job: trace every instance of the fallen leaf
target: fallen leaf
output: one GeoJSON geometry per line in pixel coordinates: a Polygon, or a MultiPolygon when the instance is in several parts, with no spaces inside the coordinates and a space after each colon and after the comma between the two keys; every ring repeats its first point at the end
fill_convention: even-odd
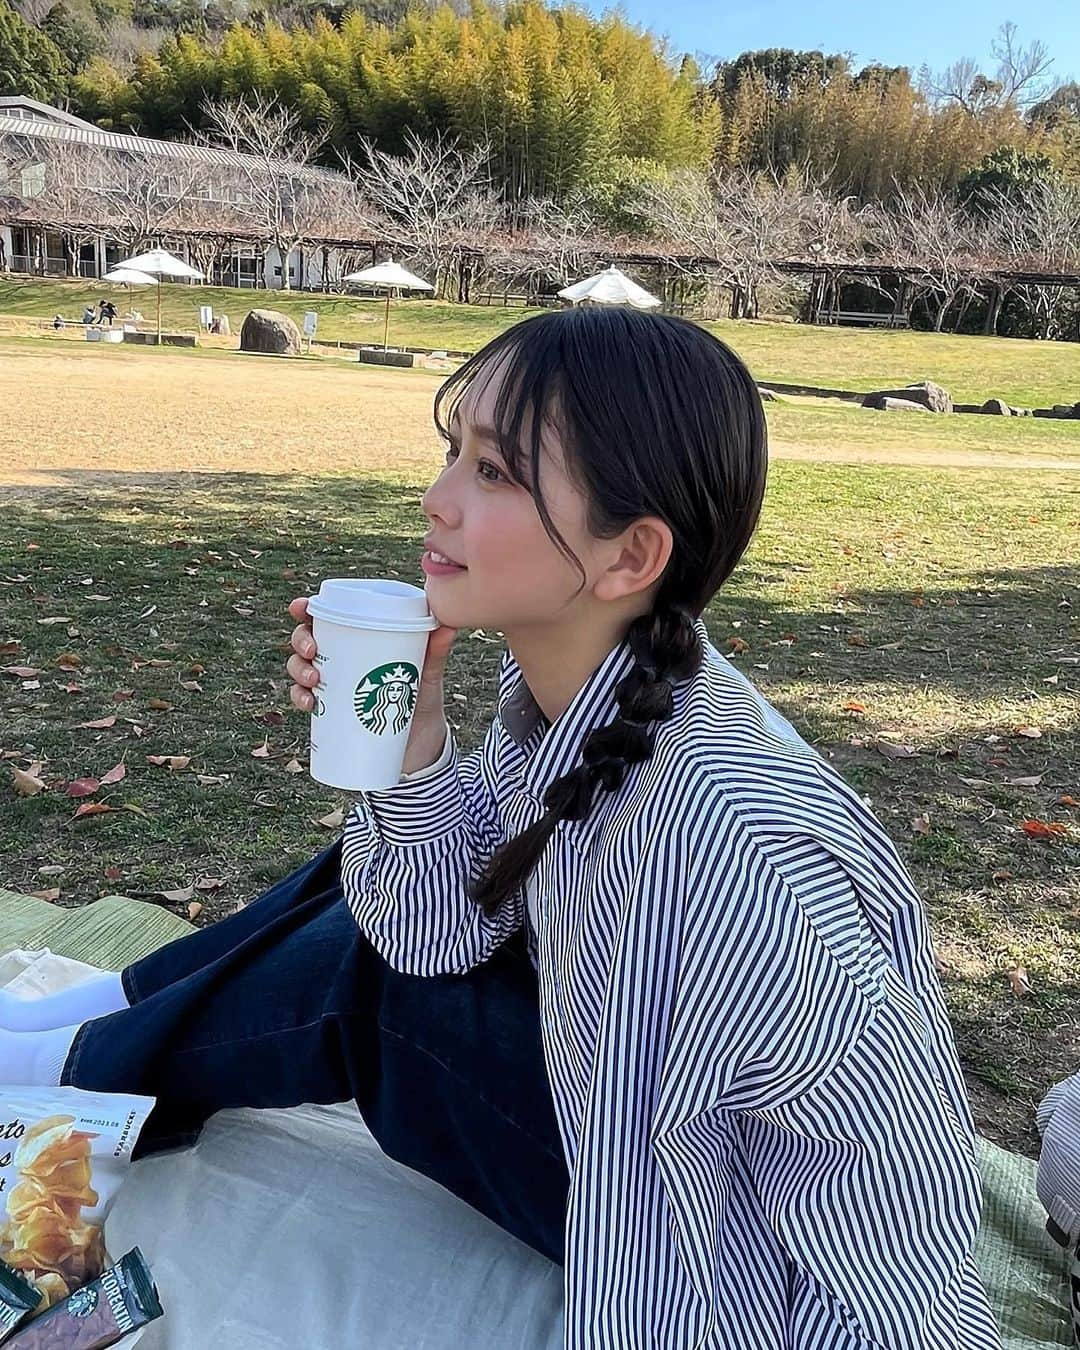
{"type": "Polygon", "coordinates": [[[153,710],[162,711],[171,711],[173,705],[159,698],[154,697],[148,701],[148,707],[153,710]]]}
{"type": "Polygon", "coordinates": [[[197,680],[179,680],[180,687],[189,692],[203,692],[203,689],[197,680]]]}
{"type": "Polygon", "coordinates": [[[227,781],[228,775],[196,775],[197,782],[202,786],[216,786],[221,785],[227,781]]]}
{"type": "Polygon", "coordinates": [[[205,673],[206,667],[199,663],[194,663],[188,668],[187,673],[193,676],[199,676],[205,673]]]}
{"type": "Polygon", "coordinates": [[[1058,798],[1058,804],[1070,807],[1080,807],[1080,801],[1067,794],[1058,798]]]}
{"type": "Polygon", "coordinates": [[[15,654],[21,647],[21,641],[16,639],[10,639],[0,642],[0,656],[6,656],[15,654]]]}
{"type": "Polygon", "coordinates": [[[54,902],[59,899],[60,893],[60,887],[53,888],[30,892],[29,894],[38,899],[49,902],[54,902]]]}
{"type": "Polygon", "coordinates": [[[41,669],[25,666],[19,666],[13,665],[2,668],[2,673],[18,679],[32,679],[38,676],[42,673],[41,669]]]}
{"type": "Polygon", "coordinates": [[[340,807],[322,818],[318,818],[315,823],[326,828],[333,829],[341,827],[344,821],[344,808],[340,807]]]}
{"type": "Polygon", "coordinates": [[[193,883],[196,890],[204,892],[213,892],[223,887],[225,883],[221,878],[210,876],[205,876],[197,879],[193,883]]]}
{"type": "Polygon", "coordinates": [[[1043,733],[1040,727],[1029,725],[1023,725],[1015,728],[1014,734],[1020,736],[1033,739],[1041,738],[1043,733]]]}
{"type": "Polygon", "coordinates": [[[12,772],[14,789],[17,795],[28,797],[37,795],[45,789],[45,782],[39,777],[30,771],[13,768],[12,772]]]}
{"type": "Polygon", "coordinates": [[[81,667],[83,663],[81,658],[75,653],[68,652],[60,655],[56,663],[58,668],[67,672],[75,672],[81,667]]]}
{"type": "Polygon", "coordinates": [[[1028,995],[1032,992],[1027,971],[1023,966],[1019,966],[1007,974],[1014,995],[1021,997],[1028,995]]]}
{"type": "Polygon", "coordinates": [[[22,688],[26,690],[32,690],[41,689],[40,681],[36,680],[27,680],[22,683],[22,688]]]}
{"type": "Polygon", "coordinates": [[[875,740],[872,747],[888,759],[904,759],[916,756],[918,752],[914,746],[893,743],[881,740],[875,740]]]}
{"type": "Polygon", "coordinates": [[[1002,882],[1013,879],[1014,874],[1010,869],[1002,868],[994,871],[991,878],[996,882],[1002,882]]]}
{"type": "Polygon", "coordinates": [[[172,771],[178,771],[187,768],[191,761],[191,756],[186,756],[148,754],[146,758],[148,763],[158,766],[166,766],[172,771]]]}
{"type": "Polygon", "coordinates": [[[75,729],[105,729],[113,727],[116,722],[116,715],[111,715],[104,718],[77,724],[75,729]]]}
{"type": "Polygon", "coordinates": [[[913,832],[920,835],[927,836],[931,833],[931,825],[929,817],[927,813],[923,814],[911,820],[911,825],[913,832]]]}
{"type": "Polygon", "coordinates": [[[241,615],[241,616],[248,617],[252,615],[254,611],[250,608],[239,606],[234,604],[232,607],[234,611],[241,615]]]}
{"type": "Polygon", "coordinates": [[[272,726],[278,726],[282,724],[284,720],[284,716],[280,711],[272,710],[261,714],[259,718],[265,725],[272,726]]]}
{"type": "Polygon", "coordinates": [[[73,780],[65,790],[66,795],[72,798],[91,796],[98,791],[100,784],[98,779],[92,777],[73,780]]]}
{"type": "Polygon", "coordinates": [[[52,864],[50,865],[45,865],[37,869],[39,875],[46,876],[58,875],[66,870],[66,865],[58,864],[52,864]]]}
{"type": "Polygon", "coordinates": [[[201,913],[203,909],[203,902],[193,901],[188,904],[187,914],[189,921],[194,921],[201,913]]]}
{"type": "Polygon", "coordinates": [[[304,772],[303,765],[295,758],[289,761],[284,767],[284,771],[291,774],[298,774],[304,772]]]}
{"type": "Polygon", "coordinates": [[[1012,778],[1005,780],[1008,785],[1023,787],[1034,787],[1039,785],[1042,781],[1045,774],[1041,774],[1036,776],[1032,776],[1012,778]]]}
{"type": "Polygon", "coordinates": [[[60,686],[63,692],[70,694],[83,692],[83,686],[74,683],[71,683],[60,686]]]}
{"type": "Polygon", "coordinates": [[[179,904],[186,904],[192,901],[194,891],[192,886],[160,891],[155,893],[161,896],[170,903],[179,904]]]}
{"type": "Polygon", "coordinates": [[[122,872],[120,867],[114,865],[110,865],[104,869],[104,876],[106,880],[113,881],[121,880],[122,872]]]}
{"type": "Polygon", "coordinates": [[[123,780],[126,775],[126,766],[121,762],[116,765],[105,773],[100,780],[101,785],[110,785],[123,780]]]}
{"type": "Polygon", "coordinates": [[[133,803],[122,803],[120,809],[147,819],[150,819],[150,813],[143,808],[133,803]]]}
{"type": "Polygon", "coordinates": [[[132,699],[135,693],[134,689],[120,689],[113,692],[112,697],[113,701],[126,701],[132,699]]]}
{"type": "Polygon", "coordinates": [[[860,714],[865,714],[867,710],[866,705],[861,702],[854,700],[848,700],[842,704],[842,711],[860,714]]]}
{"type": "Polygon", "coordinates": [[[100,802],[85,802],[78,807],[72,818],[75,819],[86,816],[115,812],[116,808],[110,806],[100,802]]]}
{"type": "Polygon", "coordinates": [[[750,645],[745,639],[735,636],[728,640],[727,645],[733,654],[740,654],[750,650],[750,645]]]}
{"type": "Polygon", "coordinates": [[[1067,833],[1067,825],[1057,822],[1046,822],[1036,819],[1029,819],[1021,822],[1020,829],[1031,838],[1048,838],[1059,837],[1067,833]]]}
{"type": "Polygon", "coordinates": [[[259,746],[251,750],[251,757],[265,758],[269,757],[270,752],[267,739],[264,739],[264,742],[259,746]]]}
{"type": "Polygon", "coordinates": [[[61,623],[68,623],[73,622],[69,616],[53,616],[37,620],[37,623],[42,626],[49,626],[61,623]]]}
{"type": "Polygon", "coordinates": [[[866,648],[869,644],[868,639],[863,635],[855,632],[847,637],[847,641],[848,645],[866,648]]]}
{"type": "Polygon", "coordinates": [[[970,778],[959,776],[961,782],[970,787],[978,789],[983,789],[991,786],[991,781],[978,778],[970,778]]]}

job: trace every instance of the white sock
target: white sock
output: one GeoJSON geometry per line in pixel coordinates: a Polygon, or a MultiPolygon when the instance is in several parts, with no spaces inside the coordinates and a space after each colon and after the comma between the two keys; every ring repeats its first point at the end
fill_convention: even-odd
{"type": "Polygon", "coordinates": [[[37,998],[24,998],[0,989],[0,1029],[27,1032],[67,1027],[129,1007],[119,972],[103,971],[80,984],[37,998]]]}
{"type": "Polygon", "coordinates": [[[0,1029],[0,1084],[30,1086],[58,1086],[73,1042],[80,1025],[26,1032],[12,1032],[0,1029]]]}

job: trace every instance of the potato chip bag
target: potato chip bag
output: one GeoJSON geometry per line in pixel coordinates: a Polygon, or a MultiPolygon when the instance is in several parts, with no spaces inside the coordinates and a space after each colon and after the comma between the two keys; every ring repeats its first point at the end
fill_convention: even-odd
{"type": "Polygon", "coordinates": [[[0,1086],[0,1260],[30,1281],[41,1297],[41,1309],[65,1300],[75,1289],[98,1278],[109,1264],[103,1233],[104,1220],[130,1163],[132,1150],[156,1099],[150,1097],[95,1093],[71,1087],[43,1088],[0,1086]]]}

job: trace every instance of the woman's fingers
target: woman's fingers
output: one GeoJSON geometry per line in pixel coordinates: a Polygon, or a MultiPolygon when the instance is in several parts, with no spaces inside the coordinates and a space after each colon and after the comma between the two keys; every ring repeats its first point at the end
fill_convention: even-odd
{"type": "Polygon", "coordinates": [[[289,602],[288,609],[289,614],[299,621],[310,623],[307,614],[308,597],[299,596],[289,602]]]}
{"type": "Polygon", "coordinates": [[[314,698],[312,694],[297,684],[293,684],[290,688],[290,700],[294,707],[303,712],[311,712],[314,707],[314,698]]]}
{"type": "Polygon", "coordinates": [[[312,687],[318,683],[319,677],[317,668],[295,653],[287,660],[286,669],[293,682],[303,687],[312,687]]]}
{"type": "Polygon", "coordinates": [[[293,651],[304,659],[309,661],[313,659],[317,650],[310,626],[303,624],[298,624],[291,634],[290,641],[293,651]]]}

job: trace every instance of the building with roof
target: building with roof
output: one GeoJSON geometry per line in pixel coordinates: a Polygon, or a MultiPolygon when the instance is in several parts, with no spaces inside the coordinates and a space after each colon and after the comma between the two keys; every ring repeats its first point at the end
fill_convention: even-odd
{"type": "Polygon", "coordinates": [[[105,130],[65,111],[23,96],[0,97],[0,271],[32,275],[101,277],[123,257],[159,243],[201,270],[215,285],[283,288],[286,268],[291,289],[336,289],[345,273],[375,262],[376,242],[367,237],[346,177],[330,169],[266,160],[218,146],[164,140],[105,130]]]}

